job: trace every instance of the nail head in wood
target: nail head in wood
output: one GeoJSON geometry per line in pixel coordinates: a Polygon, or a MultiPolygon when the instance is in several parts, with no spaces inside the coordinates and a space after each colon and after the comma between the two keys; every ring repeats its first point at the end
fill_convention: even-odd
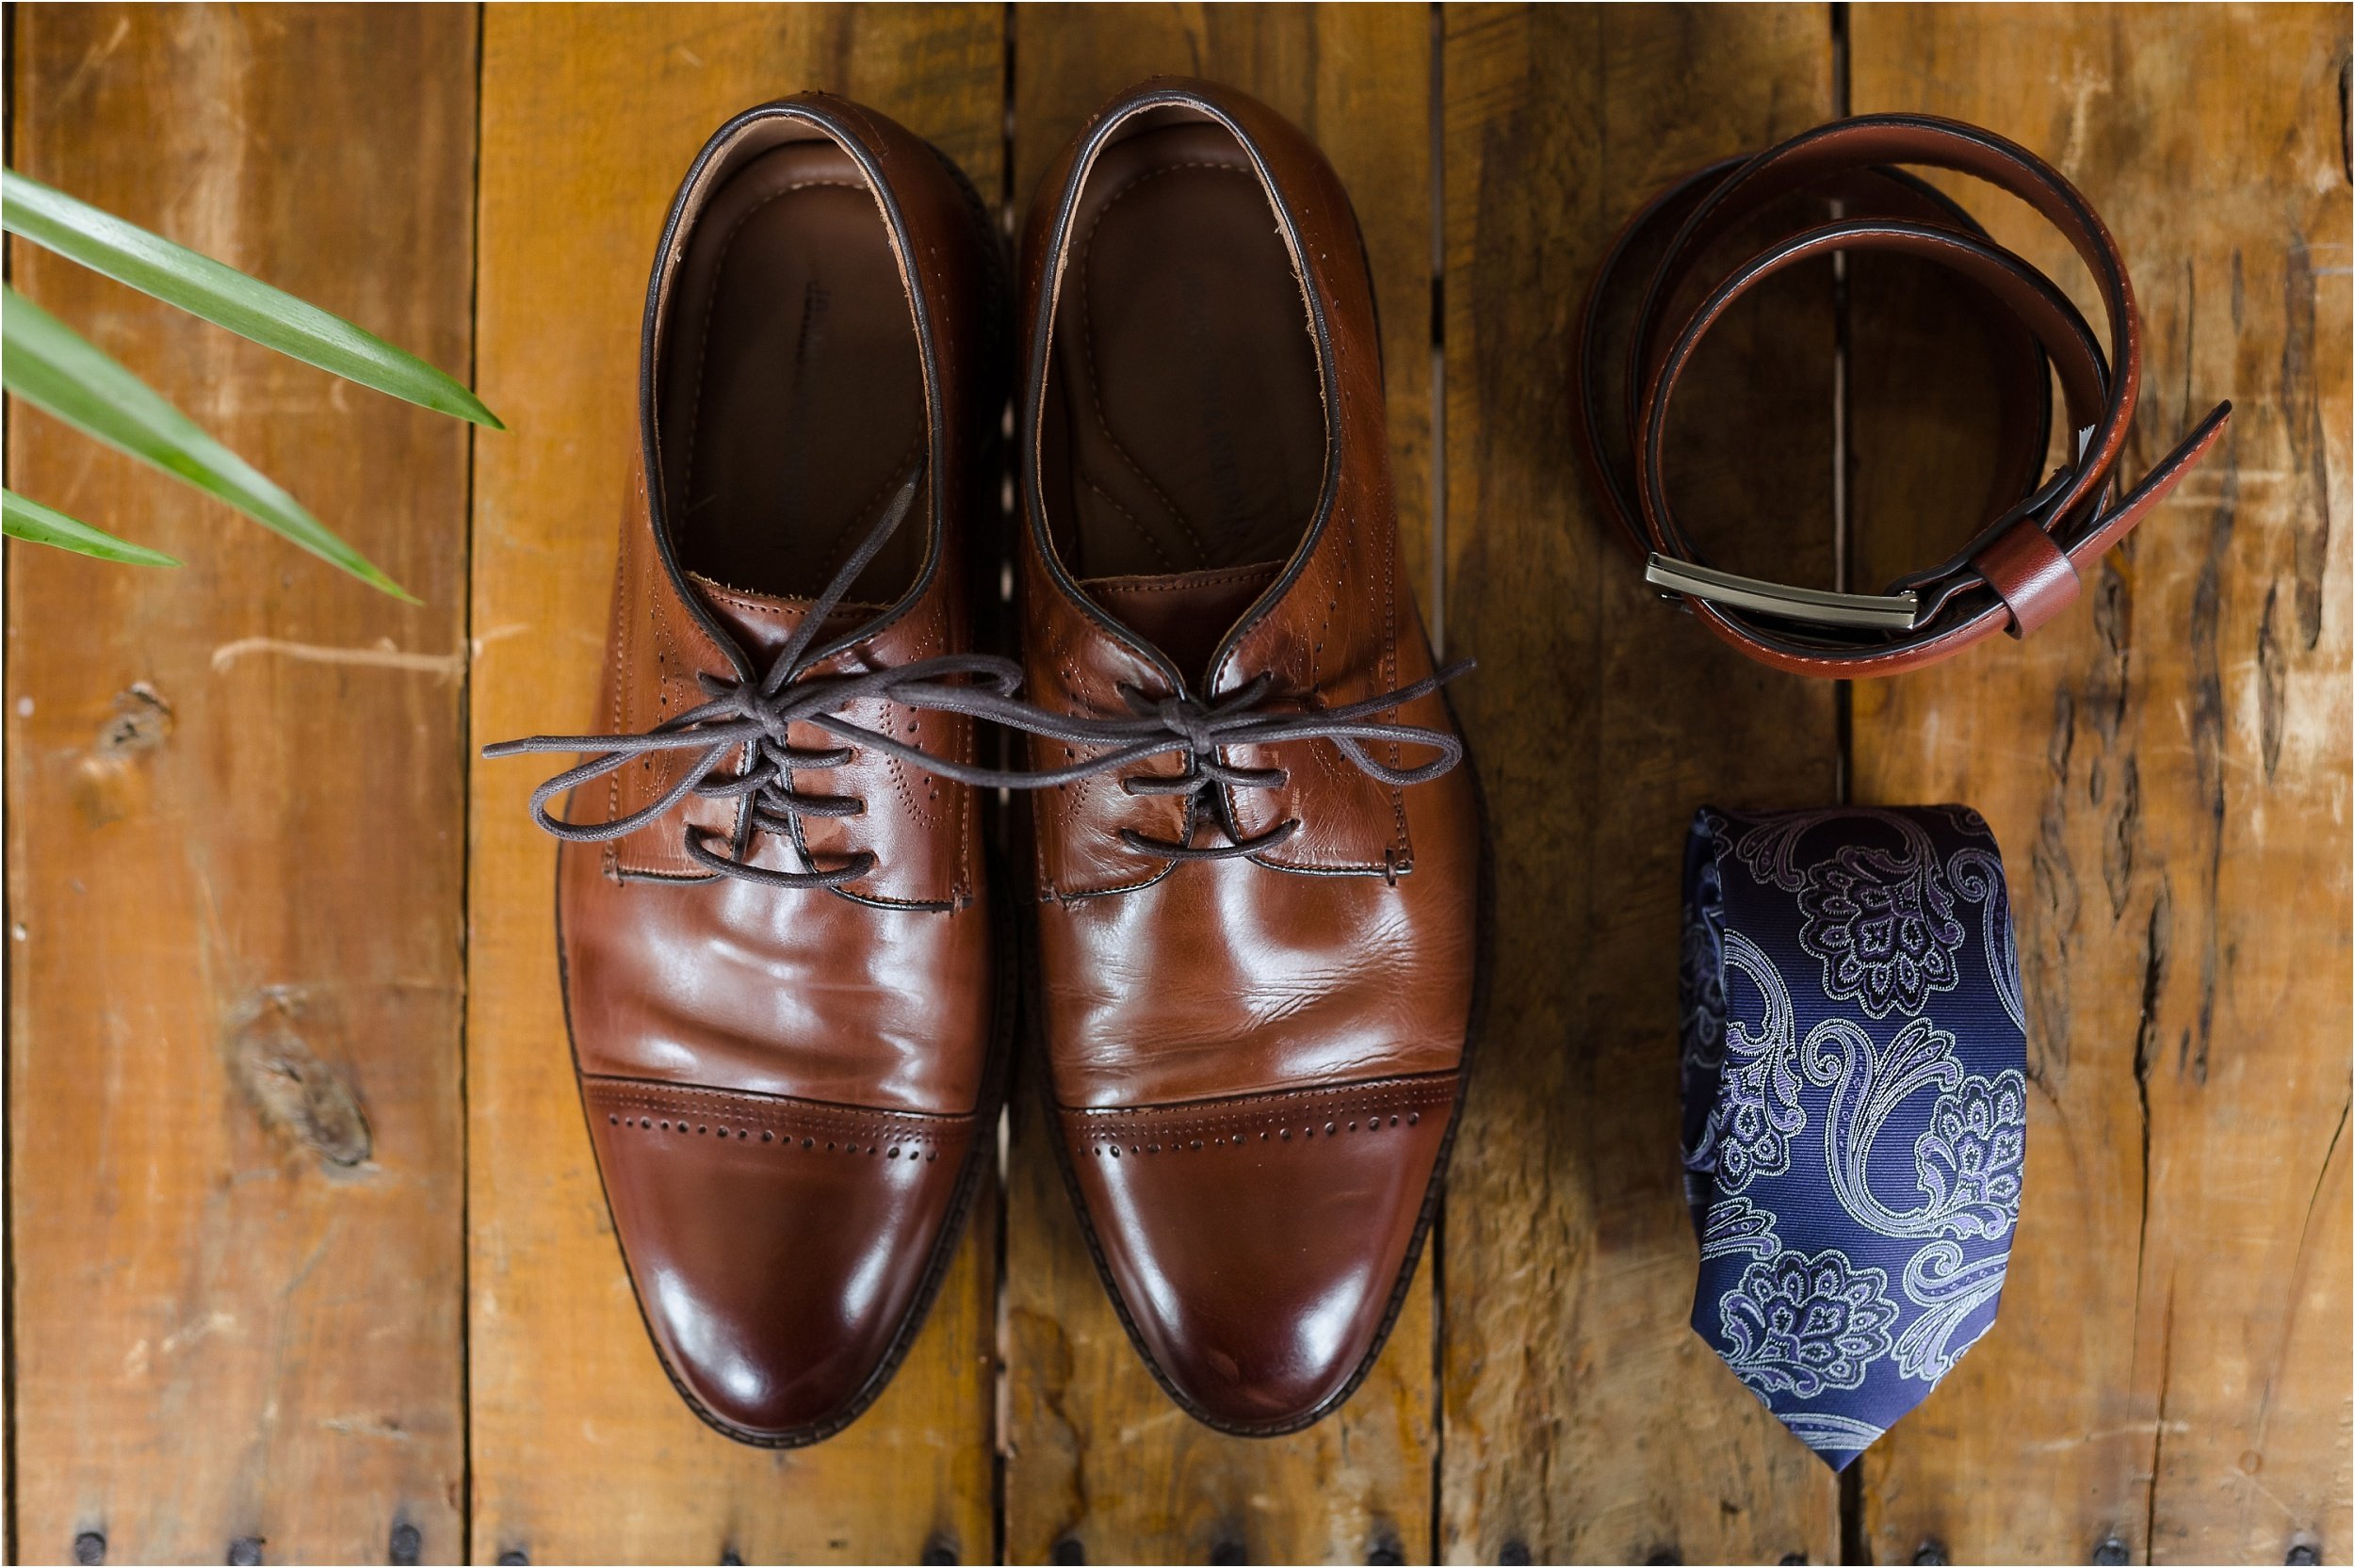
{"type": "Polygon", "coordinates": [[[263,1539],[256,1537],[240,1537],[230,1542],[226,1560],[234,1568],[255,1568],[263,1562],[263,1539]]]}
{"type": "Polygon", "coordinates": [[[1911,1561],[1922,1568],[1942,1568],[1951,1560],[1942,1544],[1934,1540],[1925,1540],[1917,1549],[1911,1561]]]}
{"type": "Polygon", "coordinates": [[[2124,1541],[2113,1533],[2100,1541],[2093,1549],[2091,1560],[2096,1565],[2117,1565],[2128,1563],[2131,1560],[2129,1548],[2124,1541]]]}
{"type": "Polygon", "coordinates": [[[106,1560],[106,1544],[105,1536],[98,1531],[83,1531],[75,1536],[73,1548],[73,1562],[82,1565],[103,1564],[106,1560]]]}
{"type": "Polygon", "coordinates": [[[421,1530],[414,1524],[405,1521],[395,1523],[390,1533],[388,1547],[389,1561],[399,1568],[416,1564],[420,1561],[422,1544],[421,1530]]]}
{"type": "Polygon", "coordinates": [[[1055,1541],[1050,1549],[1050,1562],[1061,1565],[1084,1565],[1088,1560],[1083,1544],[1077,1538],[1066,1536],[1055,1541]]]}

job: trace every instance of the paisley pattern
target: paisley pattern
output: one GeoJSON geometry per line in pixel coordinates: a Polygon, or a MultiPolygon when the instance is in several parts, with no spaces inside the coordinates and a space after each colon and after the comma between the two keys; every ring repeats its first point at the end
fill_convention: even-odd
{"type": "Polygon", "coordinates": [[[1731,1197],[1712,1204],[1704,1218],[1700,1249],[1705,1259],[1741,1254],[1771,1259],[1782,1251],[1770,1213],[1756,1207],[1746,1198],[1731,1197]]]}
{"type": "MultiPolygon", "coordinates": [[[[1985,951],[1991,956],[1992,978],[2000,999],[2023,1035],[2026,1026],[2023,994],[2006,885],[2000,862],[1992,851],[1972,848],[1957,852],[1948,863],[1948,877],[1964,897],[1982,905],[1985,951]]],[[[1977,831],[1985,832],[1983,822],[1977,831]]]]}
{"type": "Polygon", "coordinates": [[[1895,1365],[1902,1375],[1934,1384],[1950,1369],[1960,1355],[1992,1322],[1992,1313],[1980,1317],[1978,1308],[1992,1303],[2003,1285],[2008,1258],[2003,1253],[1983,1256],[1973,1263],[1964,1263],[1961,1246],[1948,1240],[1927,1246],[1908,1264],[1902,1285],[1908,1300],[1926,1309],[1902,1333],[1894,1347],[1895,1365]],[[1959,1344],[1952,1343],[1957,1331],[1967,1319],[1977,1323],[1973,1333],[1959,1344]]]}
{"type": "Polygon", "coordinates": [[[2022,1199],[2027,1109],[2023,997],[2000,855],[1983,818],[1965,806],[1895,810],[1860,808],[1764,815],[1702,810],[1688,839],[1680,988],[1685,1179],[1702,1257],[1693,1322],[1743,1382],[1832,1467],[1843,1468],[1925,1395],[1993,1322],[2022,1199]]]}
{"type": "Polygon", "coordinates": [[[2002,1237],[2017,1219],[2024,1133],[2024,1075],[2009,1069],[1995,1082],[1963,1074],[1953,1038],[1924,1018],[1909,1019],[1883,1048],[1855,1023],[1831,1017],[1811,1031],[1806,1044],[1809,1081],[1831,1086],[1825,1143],[1827,1179],[1848,1218],[1885,1237],[1927,1237],[1949,1234],[2002,1237]],[[1925,1088],[1940,1090],[1928,1112],[1929,1126],[1916,1141],[1916,1185],[1928,1201],[1902,1210],[1886,1205],[1872,1188],[1872,1159],[1885,1128],[1925,1088]]]}
{"type": "Polygon", "coordinates": [[[2021,1198],[2026,1120],[2024,1073],[2008,1069],[1993,1079],[1967,1076],[1959,1089],[1941,1095],[1931,1110],[1930,1125],[1915,1142],[1917,1186],[1931,1199],[1925,1208],[1963,1233],[2000,1238],[2017,1220],[2021,1198]]]}
{"type": "Polygon", "coordinates": [[[1756,1176],[1779,1174],[1790,1167],[1790,1140],[1804,1128],[1796,1040],[1789,994],[1764,955],[1740,932],[1725,933],[1724,964],[1729,974],[1738,972],[1761,997],[1757,1028],[1729,1014],[1724,1023],[1720,1086],[1709,1127],[1715,1184],[1720,1192],[1739,1192],[1756,1176]]]}
{"type": "Polygon", "coordinates": [[[1861,1385],[1868,1365],[1890,1354],[1892,1347],[1888,1330],[1899,1313],[1886,1294],[1887,1277],[1879,1269],[1854,1267],[1837,1248],[1814,1255],[1790,1250],[1746,1267],[1738,1285],[1719,1301],[1726,1361],[1743,1381],[1761,1391],[1785,1390],[1810,1399],[1828,1389],[1850,1390],[1861,1385]]]}

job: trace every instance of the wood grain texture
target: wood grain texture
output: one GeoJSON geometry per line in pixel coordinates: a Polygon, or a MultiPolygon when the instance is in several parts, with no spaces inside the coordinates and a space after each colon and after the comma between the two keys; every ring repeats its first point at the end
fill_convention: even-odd
{"type": "MultiPolygon", "coordinates": [[[[736,1445],[704,1426],[672,1390],[647,1340],[613,1240],[578,1108],[560,1007],[552,923],[553,843],[528,822],[525,799],[545,771],[525,763],[475,764],[472,816],[470,1056],[474,1553],[484,1561],[519,1549],[543,1561],[887,1560],[913,1560],[935,1545],[975,1561],[993,1552],[991,1447],[994,1208],[983,1200],[922,1334],[884,1398],[844,1434],[813,1448],[774,1453],[736,1445]]],[[[675,186],[707,135],[740,108],[810,87],[843,92],[896,117],[938,143],[989,190],[999,183],[1002,14],[996,7],[821,7],[495,8],[486,14],[480,228],[480,383],[514,433],[483,455],[478,487],[473,739],[588,729],[607,625],[613,558],[635,440],[639,332],[647,269],[675,186]]]]}
{"type": "MultiPolygon", "coordinates": [[[[30,248],[15,247],[14,282],[283,483],[425,603],[404,607],[168,478],[20,407],[10,410],[10,486],[189,562],[176,573],[119,567],[8,545],[9,1160],[18,1550],[26,1561],[73,1560],[77,1535],[99,1534],[112,1561],[221,1561],[243,1538],[275,1560],[385,1560],[402,1526],[424,1561],[463,1553],[460,1045],[467,429],[447,419],[332,380],[30,248]]],[[[14,162],[27,172],[317,302],[463,376],[468,364],[475,19],[457,10],[25,6],[16,11],[14,162]]]]}
{"type": "MultiPolygon", "coordinates": [[[[2030,1004],[2031,1123],[2023,1219],[1998,1325],[1939,1391],[1863,1463],[1869,1549],[1900,1561],[1932,1540],[1957,1560],[2081,1560],[2112,1537],[2137,1561],[2279,1561],[2298,1544],[2331,1560],[2349,1551],[2348,915],[2348,199],[2345,109],[2347,8],[1859,7],[1851,15],[1854,106],[1930,110],[1991,126],[2051,157],[2102,213],[2132,266],[2145,321],[2145,389],[2123,475],[2132,483],[2217,398],[2236,404],[2228,441],[2087,583],[2086,601],[2024,644],[1990,644],[1940,670],[1858,688],[1854,752],[1860,800],[1966,800],[1987,815],[2006,852],[2030,1004]]],[[[1859,395],[1859,536],[1902,531],[1949,478],[1934,445],[1876,443],[1876,397],[1859,395]]],[[[1952,186],[2006,242],[2095,304],[2059,238],[1968,181],[1952,186]]],[[[1858,319],[1860,362],[1876,323],[1858,319]]]]}
{"type": "MultiPolygon", "coordinates": [[[[1006,1551],[1011,1561],[1042,1561],[1077,1546],[1090,1561],[1215,1561],[1223,1549],[1253,1561],[1423,1560],[1429,1551],[1434,1429],[1429,1270],[1424,1269],[1372,1376],[1341,1413],[1300,1435],[1269,1441],[1228,1437],[1199,1425],[1172,1406],[1136,1355],[1105,1296],[1055,1167],[1033,1083],[1015,1099],[1006,1251],[1006,1551]]],[[[1244,89],[1292,119],[1324,148],[1351,195],[1367,239],[1382,321],[1391,459],[1406,561],[1430,559],[1430,12],[1415,7],[1185,7],[1154,5],[1018,8],[1015,12],[1015,193],[1027,202],[1044,168],[1106,99],[1153,74],[1203,75],[1244,89]]]]}
{"type": "MultiPolygon", "coordinates": [[[[1806,807],[1834,799],[1837,747],[1830,688],[1752,666],[1660,603],[1588,494],[1570,445],[1570,329],[1592,267],[1624,218],[1670,178],[1720,156],[1758,148],[1827,116],[1833,89],[1827,16],[1814,8],[1451,7],[1445,46],[1447,561],[1451,652],[1481,660],[1454,696],[1483,769],[1500,878],[1494,996],[1449,1194],[1445,1232],[1443,1554],[1449,1560],[1743,1560],[1838,1556],[1836,1483],[1735,1381],[1688,1326],[1698,1253],[1679,1185],[1676,1016],[1681,865],[1685,830],[1698,804],[1806,807]]],[[[1827,279],[1741,330],[1761,333],[1720,361],[1757,379],[1719,383],[1704,401],[1733,422],[1674,468],[1696,517],[1748,525],[1729,563],[1822,585],[1831,574],[1831,322],[1827,279]]]]}

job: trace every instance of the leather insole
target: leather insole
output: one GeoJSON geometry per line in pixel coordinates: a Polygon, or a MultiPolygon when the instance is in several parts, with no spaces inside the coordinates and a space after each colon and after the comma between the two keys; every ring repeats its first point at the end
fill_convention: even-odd
{"type": "Polygon", "coordinates": [[[1064,563],[1078,578],[1158,577],[1286,560],[1310,523],[1324,477],[1325,430],[1319,367],[1301,286],[1268,199],[1238,141],[1221,126],[1191,121],[1141,131],[1103,150],[1073,215],[1069,259],[1059,296],[1044,451],[1050,513],[1064,563]]]}
{"type": "MultiPolygon", "coordinates": [[[[819,593],[924,457],[926,429],[922,375],[913,316],[880,209],[855,162],[829,141],[799,141],[771,149],[732,173],[708,200],[677,270],[661,359],[661,458],[672,536],[683,566],[719,583],[768,596],[806,599],[819,593]]],[[[891,603],[914,584],[926,539],[920,502],[848,592],[853,602],[891,603]]]]}

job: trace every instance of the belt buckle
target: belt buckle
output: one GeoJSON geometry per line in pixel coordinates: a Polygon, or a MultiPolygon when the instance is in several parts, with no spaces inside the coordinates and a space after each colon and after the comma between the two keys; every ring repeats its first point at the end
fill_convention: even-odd
{"type": "Polygon", "coordinates": [[[1912,590],[1888,595],[1857,594],[1788,587],[1678,559],[1654,552],[1648,555],[1645,570],[1646,582],[1677,593],[1779,619],[1820,625],[1907,631],[1914,629],[1919,609],[1917,594],[1912,590]]]}

